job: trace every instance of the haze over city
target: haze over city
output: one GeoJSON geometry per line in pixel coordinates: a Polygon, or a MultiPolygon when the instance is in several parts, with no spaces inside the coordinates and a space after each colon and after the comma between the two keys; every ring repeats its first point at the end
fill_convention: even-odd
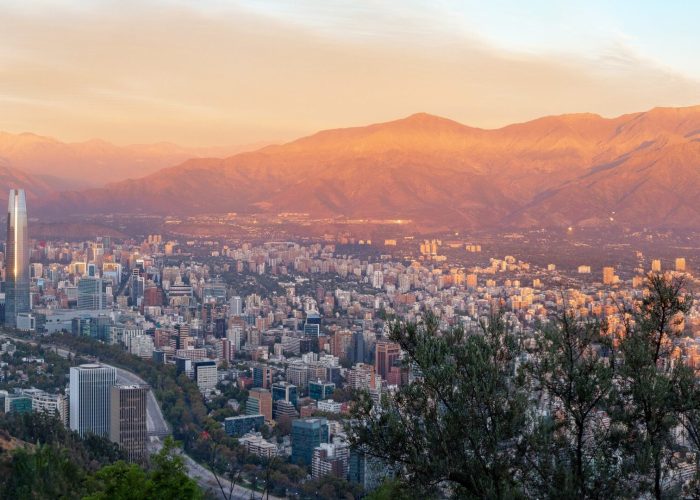
{"type": "Polygon", "coordinates": [[[426,1],[86,1],[10,0],[0,3],[0,200],[8,200],[0,246],[0,499],[255,499],[356,500],[700,498],[700,61],[697,57],[699,5],[680,2],[426,1]]]}

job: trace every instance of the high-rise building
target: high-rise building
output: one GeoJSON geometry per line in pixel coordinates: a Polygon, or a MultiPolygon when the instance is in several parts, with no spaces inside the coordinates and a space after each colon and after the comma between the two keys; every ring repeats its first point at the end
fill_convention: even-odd
{"type": "Polygon", "coordinates": [[[364,336],[364,332],[357,330],[353,332],[352,338],[351,349],[351,354],[350,359],[353,364],[358,363],[365,363],[365,354],[366,348],[364,336]]]}
{"type": "Polygon", "coordinates": [[[375,360],[375,372],[382,377],[382,379],[387,380],[391,368],[400,357],[400,346],[396,343],[385,341],[379,341],[376,343],[375,360]]]}
{"type": "Polygon", "coordinates": [[[234,296],[229,300],[230,308],[230,312],[232,316],[242,316],[243,310],[243,302],[241,296],[234,296]]]}
{"type": "Polygon", "coordinates": [[[218,381],[217,368],[215,360],[199,360],[193,362],[194,376],[195,381],[197,384],[200,391],[207,391],[215,388],[218,381]]]}
{"type": "Polygon", "coordinates": [[[264,425],[265,417],[260,414],[255,414],[253,415],[240,415],[238,416],[225,418],[224,425],[225,432],[230,436],[239,437],[254,430],[257,431],[264,425]]]}
{"type": "Polygon", "coordinates": [[[7,227],[6,252],[6,275],[5,324],[10,327],[16,327],[17,313],[30,312],[29,275],[29,256],[26,200],[24,189],[12,189],[9,193],[7,227]]]}
{"type": "Polygon", "coordinates": [[[334,443],[322,443],[313,450],[311,467],[312,471],[312,477],[317,478],[323,477],[329,475],[333,475],[344,479],[348,475],[349,469],[349,447],[347,443],[336,442],[334,443]]]}
{"type": "Polygon", "coordinates": [[[308,386],[309,390],[309,397],[317,401],[324,400],[332,397],[333,393],[335,390],[335,384],[331,382],[323,382],[319,380],[314,382],[309,382],[308,386]]]}
{"type": "Polygon", "coordinates": [[[259,414],[263,415],[266,421],[272,421],[272,396],[269,390],[265,389],[257,388],[250,391],[246,404],[246,415],[255,415],[259,414]]]}
{"type": "Polygon", "coordinates": [[[614,267],[604,267],[603,270],[603,284],[607,285],[611,285],[615,283],[617,281],[614,267]]]}
{"type": "Polygon", "coordinates": [[[78,282],[78,309],[83,310],[100,310],[105,308],[107,304],[107,296],[106,294],[107,282],[101,278],[95,277],[88,276],[81,278],[78,282]]]}
{"type": "Polygon", "coordinates": [[[272,399],[273,403],[280,400],[283,400],[288,402],[295,406],[296,406],[298,399],[298,392],[296,386],[287,382],[281,382],[272,383],[272,399]]]}
{"type": "Polygon", "coordinates": [[[308,365],[303,362],[296,361],[291,363],[287,366],[286,373],[286,380],[291,383],[295,385],[303,390],[307,387],[308,379],[308,365]]]}
{"type": "Polygon", "coordinates": [[[136,385],[115,385],[110,388],[110,425],[109,436],[112,441],[119,444],[126,453],[129,461],[140,462],[146,458],[147,432],[147,399],[148,387],[136,385]]]}
{"type": "Polygon", "coordinates": [[[311,465],[314,449],[321,445],[321,443],[327,443],[329,439],[329,428],[327,419],[322,418],[297,419],[292,422],[292,431],[291,435],[292,449],[291,459],[293,463],[302,463],[306,465],[311,465]]]}
{"type": "Polygon", "coordinates": [[[98,364],[84,364],[77,367],[70,367],[70,428],[78,432],[82,436],[89,432],[104,437],[109,437],[110,423],[110,388],[116,384],[116,372],[115,368],[98,364]]]}
{"type": "Polygon", "coordinates": [[[686,259],[681,257],[682,258],[676,258],[675,261],[675,270],[678,272],[685,272],[686,270],[686,259]]]}
{"type": "Polygon", "coordinates": [[[268,389],[272,384],[272,380],[274,371],[272,367],[264,365],[253,366],[253,387],[259,387],[268,389]]]}

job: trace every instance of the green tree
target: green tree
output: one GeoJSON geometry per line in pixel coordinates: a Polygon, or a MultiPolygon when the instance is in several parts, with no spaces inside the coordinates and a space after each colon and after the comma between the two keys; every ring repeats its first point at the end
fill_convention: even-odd
{"type": "Polygon", "coordinates": [[[40,445],[33,451],[22,449],[14,451],[2,475],[3,479],[0,483],[0,498],[35,499],[80,498],[83,479],[85,475],[84,470],[70,459],[66,449],[53,445],[40,445]]]}
{"type": "Polygon", "coordinates": [[[529,477],[533,482],[533,491],[551,498],[588,498],[611,497],[619,493],[621,485],[617,477],[616,446],[615,429],[606,424],[607,414],[603,410],[614,396],[614,354],[611,338],[603,333],[606,329],[606,323],[578,320],[567,311],[536,334],[536,346],[528,370],[534,381],[533,389],[544,396],[546,416],[538,418],[536,430],[530,436],[529,462],[531,466],[529,477]]]}
{"type": "Polygon", "coordinates": [[[628,438],[625,443],[632,463],[634,478],[642,491],[649,491],[658,499],[673,492],[664,491],[664,485],[673,472],[670,467],[675,440],[671,431],[680,424],[683,409],[682,398],[682,388],[685,370],[682,361],[674,354],[677,347],[675,341],[681,333],[685,315],[689,312],[692,302],[692,297],[684,293],[685,283],[682,278],[667,278],[662,275],[649,275],[646,294],[641,302],[626,312],[629,318],[620,345],[621,358],[619,384],[621,388],[621,396],[616,414],[617,420],[625,427],[628,438]]]}
{"type": "Polygon", "coordinates": [[[520,346],[500,316],[495,316],[478,331],[465,333],[461,328],[440,332],[437,319],[430,315],[423,323],[394,323],[389,337],[400,345],[413,371],[421,374],[413,382],[400,388],[395,394],[385,397],[380,408],[376,408],[367,394],[359,396],[353,406],[353,415],[357,422],[348,429],[352,445],[400,470],[402,476],[415,490],[434,495],[442,485],[453,496],[472,498],[512,498],[522,496],[522,457],[520,443],[526,431],[528,403],[523,374],[516,367],[520,346]]]}
{"type": "Polygon", "coordinates": [[[147,498],[169,500],[177,499],[182,500],[193,500],[203,498],[203,494],[196,482],[188,477],[183,457],[178,452],[174,441],[171,437],[167,437],[164,442],[163,448],[151,457],[152,469],[149,475],[149,489],[147,498]]]}
{"type": "Polygon", "coordinates": [[[112,465],[103,467],[88,480],[88,490],[94,492],[83,498],[86,500],[139,500],[148,498],[152,485],[148,483],[145,471],[135,464],[128,464],[123,461],[119,461],[112,465]]]}

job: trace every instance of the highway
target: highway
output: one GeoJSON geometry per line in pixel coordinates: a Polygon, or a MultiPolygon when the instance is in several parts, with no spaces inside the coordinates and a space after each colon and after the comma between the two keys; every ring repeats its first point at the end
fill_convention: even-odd
{"type": "MultiPolygon", "coordinates": [[[[149,389],[147,397],[147,427],[148,435],[152,437],[166,436],[171,433],[169,427],[163,416],[162,412],[153,393],[152,389],[149,389]]],[[[117,383],[122,384],[127,384],[146,385],[146,382],[136,375],[126,370],[114,366],[117,373],[117,383]]]]}

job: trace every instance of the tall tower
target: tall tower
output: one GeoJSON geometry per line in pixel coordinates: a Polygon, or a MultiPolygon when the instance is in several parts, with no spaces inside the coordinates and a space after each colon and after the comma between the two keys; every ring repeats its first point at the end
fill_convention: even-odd
{"type": "Polygon", "coordinates": [[[7,227],[6,252],[6,297],[5,324],[10,327],[16,327],[17,313],[29,312],[30,306],[29,283],[29,255],[27,225],[27,214],[25,192],[21,189],[12,189],[9,193],[7,227]]]}
{"type": "Polygon", "coordinates": [[[136,385],[115,385],[110,388],[111,405],[110,412],[110,429],[109,436],[112,441],[118,443],[127,454],[130,461],[141,462],[146,458],[147,430],[147,399],[148,387],[136,385]]]}
{"type": "Polygon", "coordinates": [[[98,364],[84,364],[77,367],[70,367],[70,429],[77,431],[82,437],[86,433],[91,433],[105,437],[110,437],[111,403],[111,389],[116,383],[116,372],[115,368],[98,364]]]}

